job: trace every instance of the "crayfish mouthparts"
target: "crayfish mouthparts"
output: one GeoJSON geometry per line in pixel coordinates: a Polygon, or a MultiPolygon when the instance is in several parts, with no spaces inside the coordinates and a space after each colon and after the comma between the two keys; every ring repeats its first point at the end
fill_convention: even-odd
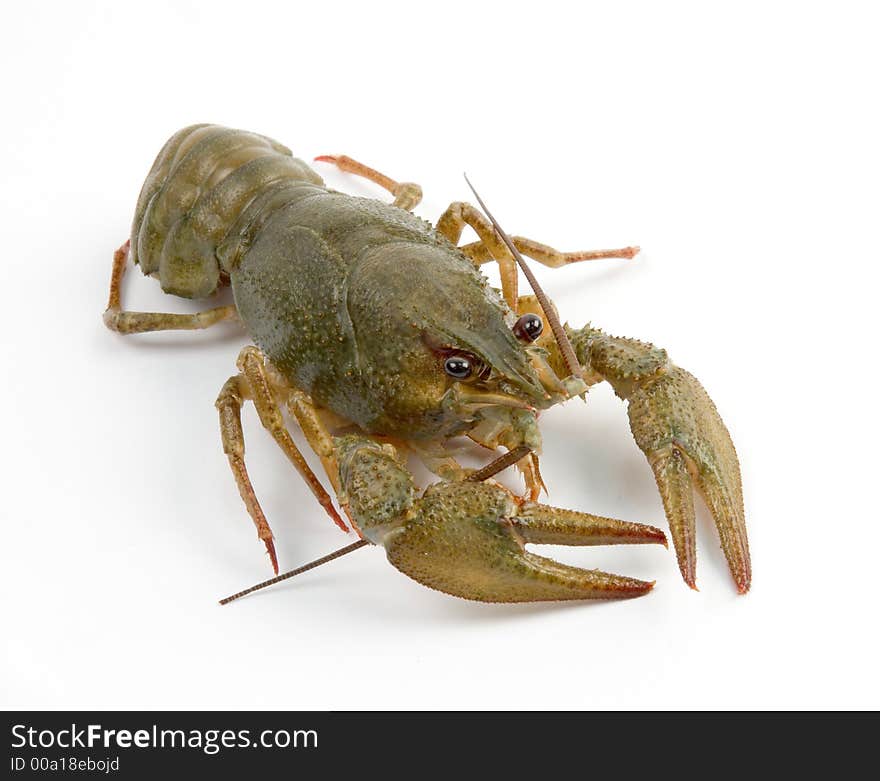
{"type": "Polygon", "coordinates": [[[462,406],[475,410],[497,406],[515,408],[534,412],[535,408],[527,402],[514,396],[502,393],[482,390],[458,384],[453,386],[452,399],[462,406]]]}

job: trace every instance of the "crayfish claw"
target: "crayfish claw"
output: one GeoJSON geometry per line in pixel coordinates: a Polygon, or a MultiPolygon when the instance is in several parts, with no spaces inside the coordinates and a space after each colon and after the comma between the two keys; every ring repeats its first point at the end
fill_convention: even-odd
{"type": "Polygon", "coordinates": [[[751,586],[751,563],[744,514],[742,494],[737,469],[735,485],[724,479],[725,475],[710,471],[701,475],[698,484],[701,493],[712,515],[715,519],[724,552],[739,593],[746,594],[751,586]]]}
{"type": "Polygon", "coordinates": [[[341,483],[352,518],[366,539],[385,548],[389,562],[407,576],[431,588],[466,599],[487,602],[524,602],[593,599],[619,599],[640,596],[650,591],[654,583],[598,571],[577,568],[525,551],[526,543],[582,545],[666,543],[664,532],[653,527],[562,509],[519,499],[498,483],[467,480],[435,483],[418,496],[412,477],[392,445],[381,445],[358,435],[336,439],[341,483]]]}
{"type": "Polygon", "coordinates": [[[696,560],[693,488],[697,488],[703,497],[714,520],[729,567],[739,592],[745,594],[751,585],[751,567],[745,521],[739,462],[730,436],[711,399],[696,378],[679,367],[670,366],[668,371],[638,386],[628,395],[630,424],[637,443],[651,464],[669,522],[681,573],[686,583],[694,589],[696,560]]]}
{"type": "Polygon", "coordinates": [[[574,546],[624,544],[661,544],[668,548],[666,537],[662,530],[645,524],[624,521],[527,501],[522,503],[514,518],[510,521],[525,543],[574,546]]]}
{"type": "Polygon", "coordinates": [[[402,528],[388,536],[384,542],[389,561],[406,575],[431,588],[466,599],[487,602],[519,602],[630,598],[644,595],[653,588],[654,583],[600,571],[577,568],[526,551],[524,545],[529,542],[570,545],[592,545],[614,543],[665,543],[665,537],[660,529],[550,507],[532,502],[521,503],[503,487],[487,483],[441,483],[429,488],[414,507],[416,511],[402,528]]]}
{"type": "Polygon", "coordinates": [[[696,584],[696,555],[695,516],[692,484],[683,456],[679,450],[671,448],[669,452],[657,458],[651,464],[668,520],[681,574],[685,582],[691,589],[698,590],[696,584]]]}

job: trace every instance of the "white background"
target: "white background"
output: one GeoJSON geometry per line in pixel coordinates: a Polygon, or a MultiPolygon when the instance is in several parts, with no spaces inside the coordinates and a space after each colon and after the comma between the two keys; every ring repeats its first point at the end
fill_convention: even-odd
{"type": "MultiPolygon", "coordinates": [[[[876,397],[878,150],[876,17],[871,3],[515,3],[325,2],[316,3],[29,3],[6,9],[0,59],[5,119],[0,127],[2,251],[2,567],[0,706],[29,708],[878,708],[876,397]],[[699,520],[698,594],[682,585],[672,553],[659,547],[552,549],[563,560],[658,581],[652,595],[625,603],[485,607],[429,591],[399,574],[372,548],[224,609],[215,600],[271,574],[221,452],[213,401],[247,337],[228,324],[206,333],[116,336],[101,325],[113,249],[127,237],[135,199],[156,152],[172,131],[202,120],[271,134],[303,157],[345,152],[426,190],[418,213],[434,220],[449,202],[469,196],[460,173],[466,170],[507,229],[568,249],[641,244],[639,258],[536,272],[566,319],[657,342],[704,382],[730,428],[741,457],[755,577],[752,594],[737,597],[706,513],[699,520]]],[[[651,472],[628,432],[625,407],[604,387],[545,416],[544,474],[555,504],[666,526],[651,472]]],[[[345,544],[247,408],[245,422],[251,475],[278,538],[281,566],[293,567],[345,544]]],[[[126,278],[125,301],[131,308],[194,311],[196,305],[163,296],[155,282],[133,272],[126,278]]],[[[329,185],[383,198],[380,189],[321,167],[329,185]]]]}

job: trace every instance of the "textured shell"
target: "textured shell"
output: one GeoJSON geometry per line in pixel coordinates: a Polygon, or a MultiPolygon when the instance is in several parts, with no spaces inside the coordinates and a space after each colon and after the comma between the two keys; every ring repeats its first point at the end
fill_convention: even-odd
{"type": "Polygon", "coordinates": [[[188,298],[209,297],[222,283],[230,282],[239,316],[252,339],[273,365],[293,385],[311,395],[316,402],[368,431],[415,438],[455,435],[473,424],[440,401],[451,384],[436,354],[426,344],[448,345],[474,353],[528,395],[543,398],[543,390],[511,328],[511,312],[472,262],[425,221],[394,205],[327,190],[319,176],[285,147],[262,135],[210,125],[193,125],[175,134],[162,148],[141,191],[132,228],[131,255],[144,272],[158,277],[164,291],[188,298]]]}
{"type": "Polygon", "coordinates": [[[357,198],[302,184],[287,189],[274,205],[261,211],[259,230],[240,239],[246,251],[232,262],[230,276],[238,312],[255,343],[286,378],[317,401],[368,431],[417,438],[459,433],[468,423],[438,405],[449,384],[436,356],[425,345],[425,338],[471,351],[535,394],[542,391],[508,322],[511,313],[471,261],[423,220],[401,209],[372,199],[357,198]]]}
{"type": "Polygon", "coordinates": [[[323,185],[321,178],[302,161],[293,157],[289,149],[267,137],[243,131],[203,124],[185,128],[174,135],[160,151],[144,184],[136,207],[131,236],[132,261],[139,264],[145,274],[158,275],[163,291],[188,298],[206,297],[214,292],[229,269],[221,266],[217,248],[225,242],[231,254],[235,253],[229,242],[259,196],[279,185],[293,182],[323,185]]]}

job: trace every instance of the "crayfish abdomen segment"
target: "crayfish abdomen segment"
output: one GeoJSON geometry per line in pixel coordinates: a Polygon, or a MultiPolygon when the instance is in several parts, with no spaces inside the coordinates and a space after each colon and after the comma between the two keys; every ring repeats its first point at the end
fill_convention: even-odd
{"type": "Polygon", "coordinates": [[[292,182],[322,185],[322,179],[303,162],[293,157],[287,148],[262,135],[210,125],[194,125],[177,132],[160,151],[143,186],[136,208],[131,237],[131,259],[140,265],[144,273],[158,275],[163,291],[188,298],[200,298],[212,295],[224,278],[216,250],[258,195],[271,186],[292,182]]]}

